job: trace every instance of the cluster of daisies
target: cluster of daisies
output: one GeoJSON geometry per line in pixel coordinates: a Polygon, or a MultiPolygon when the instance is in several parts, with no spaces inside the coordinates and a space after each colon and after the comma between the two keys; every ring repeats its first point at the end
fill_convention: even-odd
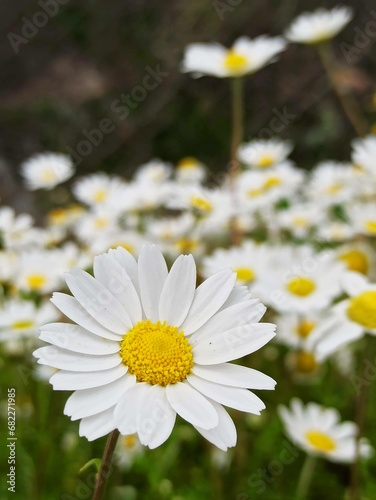
{"type": "MultiPolygon", "coordinates": [[[[327,359],[341,357],[340,368],[349,374],[354,370],[354,348],[361,337],[376,334],[376,165],[376,136],[354,139],[348,163],[329,160],[320,163],[307,173],[289,158],[294,144],[277,138],[241,143],[236,154],[242,168],[233,183],[225,171],[213,177],[201,160],[187,156],[175,165],[156,159],[140,166],[131,180],[101,172],[75,178],[69,183],[70,202],[63,207],[56,207],[47,214],[43,228],[36,225],[29,214],[16,214],[11,207],[0,207],[0,281],[2,286],[0,339],[8,355],[28,353],[41,344],[37,339],[47,343],[33,352],[39,363],[38,376],[48,378],[55,389],[74,391],[67,401],[64,412],[73,420],[80,420],[79,434],[92,440],[118,429],[135,447],[135,434],[141,443],[153,449],[169,439],[177,414],[195,427],[200,434],[224,451],[236,443],[236,426],[223,406],[258,415],[265,405],[251,390],[274,389],[275,380],[251,367],[230,363],[262,348],[276,335],[273,343],[287,346],[286,365],[297,383],[308,383],[326,368],[327,359]],[[235,227],[241,241],[235,245],[230,235],[235,227]]],[[[337,410],[324,408],[313,402],[305,407],[295,398],[290,407],[279,408],[288,436],[310,454],[324,456],[333,461],[353,462],[358,454],[369,456],[372,450],[366,440],[357,445],[357,427],[351,422],[340,423],[337,410]]],[[[187,48],[183,64],[184,71],[221,77],[238,77],[254,72],[270,62],[286,47],[285,39],[262,37],[252,40],[240,38],[230,50],[217,45],[195,44],[187,48]]],[[[346,7],[299,17],[286,32],[287,40],[310,44],[323,43],[337,34],[351,20],[351,12],[346,7]]],[[[76,171],[70,158],[63,154],[46,153],[31,158],[20,167],[28,189],[51,189],[72,178],[76,171]]]]}

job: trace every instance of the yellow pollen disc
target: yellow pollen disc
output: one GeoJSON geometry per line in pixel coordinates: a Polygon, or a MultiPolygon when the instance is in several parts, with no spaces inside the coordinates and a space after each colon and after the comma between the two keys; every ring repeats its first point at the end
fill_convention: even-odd
{"type": "Polygon", "coordinates": [[[343,185],[339,183],[334,183],[326,188],[325,192],[330,195],[334,195],[341,191],[343,187],[343,185]]]}
{"type": "Polygon", "coordinates": [[[315,371],[318,365],[314,355],[311,353],[303,351],[301,351],[297,353],[296,358],[296,370],[301,373],[306,374],[311,373],[315,371]]]}
{"type": "Polygon", "coordinates": [[[308,226],[308,222],[307,218],[306,218],[302,216],[297,216],[293,218],[293,224],[298,227],[302,228],[306,228],[308,226]]]}
{"type": "Polygon", "coordinates": [[[238,53],[233,50],[228,50],[224,60],[224,64],[226,69],[233,73],[237,73],[241,74],[244,71],[248,64],[248,59],[244,56],[238,53]]]}
{"type": "Polygon", "coordinates": [[[359,272],[363,274],[367,274],[369,265],[367,257],[364,253],[358,250],[352,250],[342,254],[339,259],[344,262],[349,270],[359,272]]]}
{"type": "Polygon", "coordinates": [[[123,437],[123,444],[126,449],[132,449],[137,443],[137,436],[136,434],[132,434],[123,437]]]}
{"type": "Polygon", "coordinates": [[[265,182],[263,186],[263,189],[266,191],[271,188],[277,186],[281,184],[281,179],[277,177],[269,177],[265,182]]]}
{"type": "Polygon", "coordinates": [[[119,247],[119,246],[123,248],[128,251],[128,252],[133,254],[135,253],[135,249],[134,246],[128,243],[124,242],[118,242],[111,245],[112,250],[113,249],[115,249],[119,247]]]}
{"type": "Polygon", "coordinates": [[[369,234],[376,235],[376,220],[370,220],[365,222],[365,228],[369,234]]]}
{"type": "Polygon", "coordinates": [[[213,208],[212,204],[206,199],[204,198],[194,196],[190,198],[190,202],[193,207],[201,211],[207,212],[211,212],[213,208]]]}
{"type": "Polygon", "coordinates": [[[311,294],[316,289],[316,285],[311,279],[302,277],[296,277],[291,280],[287,283],[286,287],[289,292],[293,294],[301,297],[305,297],[311,294]]]}
{"type": "Polygon", "coordinates": [[[195,240],[187,238],[183,238],[176,241],[176,244],[180,252],[180,253],[184,253],[184,254],[193,252],[197,247],[199,243],[195,240]]]}
{"type": "Polygon", "coordinates": [[[32,328],[34,325],[35,324],[31,321],[26,320],[24,321],[19,321],[15,322],[11,325],[13,329],[20,330],[32,328]]]}
{"type": "Polygon", "coordinates": [[[94,201],[98,202],[102,202],[103,201],[107,198],[107,192],[103,189],[98,189],[94,194],[93,199],[94,197],[94,201]]]}
{"type": "Polygon", "coordinates": [[[94,222],[95,227],[98,229],[102,229],[108,225],[108,220],[106,218],[102,217],[98,217],[94,222]]]}
{"type": "Polygon", "coordinates": [[[67,219],[67,211],[64,209],[53,209],[55,210],[51,210],[48,214],[48,219],[49,223],[54,224],[60,224],[64,223],[67,219]]]}
{"type": "Polygon", "coordinates": [[[48,182],[56,180],[56,173],[52,170],[46,170],[41,173],[41,177],[43,181],[48,182]]]}
{"type": "Polygon", "coordinates": [[[265,168],[272,166],[275,162],[275,159],[273,155],[269,154],[265,154],[261,156],[257,163],[258,167],[265,168]]]}
{"type": "Polygon", "coordinates": [[[120,353],[124,364],[128,366],[129,373],[134,374],[139,382],[146,382],[152,385],[158,385],[165,386],[182,381],[188,376],[194,363],[193,362],[192,348],[184,334],[176,327],[161,322],[153,323],[149,320],[145,320],[137,323],[122,339],[120,353]]]}
{"type": "Polygon", "coordinates": [[[333,451],[336,447],[335,441],[331,437],[326,434],[319,431],[314,430],[306,431],[305,437],[310,445],[314,447],[317,450],[321,452],[328,452],[333,451]]]}
{"type": "Polygon", "coordinates": [[[315,326],[315,323],[311,321],[305,320],[303,320],[298,324],[297,329],[297,333],[299,337],[303,338],[303,339],[308,337],[312,331],[315,326]]]}
{"type": "Polygon", "coordinates": [[[246,282],[250,282],[254,280],[255,279],[255,275],[254,271],[251,268],[247,267],[239,267],[234,269],[234,272],[238,273],[237,274],[237,278],[239,281],[246,282]]]}
{"type": "Polygon", "coordinates": [[[368,291],[364,292],[357,296],[352,298],[348,307],[347,312],[348,317],[353,321],[367,328],[374,329],[376,328],[376,291],[368,291]]]}
{"type": "Polygon", "coordinates": [[[251,189],[253,190],[249,190],[247,194],[248,194],[248,197],[256,197],[262,195],[264,191],[262,190],[264,189],[251,189]]]}
{"type": "Polygon", "coordinates": [[[197,159],[193,157],[184,157],[178,162],[177,167],[179,169],[193,169],[197,167],[198,163],[197,159]]]}
{"type": "Polygon", "coordinates": [[[33,290],[40,290],[46,282],[46,279],[44,275],[40,274],[35,274],[33,275],[29,275],[27,278],[27,283],[30,289],[33,290]]]}

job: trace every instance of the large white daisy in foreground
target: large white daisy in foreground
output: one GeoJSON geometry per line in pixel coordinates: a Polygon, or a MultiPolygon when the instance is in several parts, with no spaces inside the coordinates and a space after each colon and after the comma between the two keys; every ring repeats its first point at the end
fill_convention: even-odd
{"type": "Polygon", "coordinates": [[[265,406],[259,398],[247,389],[274,389],[275,383],[271,378],[255,370],[227,363],[257,350],[274,337],[274,324],[258,323],[266,308],[256,299],[252,300],[245,287],[235,287],[236,275],[228,268],[211,276],[196,289],[196,269],[193,256],[180,255],[169,272],[159,247],[143,246],[138,262],[122,247],[94,259],[94,277],[81,270],[73,270],[65,276],[73,296],[55,292],[52,302],[76,324],[54,323],[42,326],[40,339],[54,345],[40,348],[34,353],[39,363],[60,369],[50,380],[55,390],[75,390],[65,405],[65,413],[75,420],[81,419],[79,433],[91,440],[103,436],[116,428],[124,435],[137,434],[144,445],[154,448],[166,441],[172,431],[177,414],[190,423],[209,441],[224,450],[236,444],[236,432],[234,424],[222,405],[258,415],[265,406]]]}

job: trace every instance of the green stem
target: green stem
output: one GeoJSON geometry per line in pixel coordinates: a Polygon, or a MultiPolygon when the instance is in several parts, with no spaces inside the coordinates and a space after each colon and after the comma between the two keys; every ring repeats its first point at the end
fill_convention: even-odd
{"type": "Polygon", "coordinates": [[[119,432],[116,428],[115,430],[111,432],[107,440],[104,451],[101,464],[100,471],[99,471],[94,491],[92,500],[102,500],[105,490],[110,470],[112,458],[116,445],[119,436],[119,432]]]}
{"type": "MultiPolygon", "coordinates": [[[[231,151],[231,158],[229,170],[230,182],[231,189],[233,196],[233,201],[235,208],[237,204],[236,187],[235,185],[237,176],[238,176],[240,167],[239,161],[237,157],[237,152],[240,144],[243,139],[244,107],[244,82],[242,78],[238,77],[232,79],[232,128],[231,151]]],[[[233,244],[239,243],[241,236],[237,224],[236,217],[231,222],[231,239],[233,244]]]]}
{"type": "Polygon", "coordinates": [[[362,115],[359,113],[357,104],[350,93],[343,89],[341,85],[339,84],[336,76],[335,67],[336,67],[335,58],[332,52],[331,47],[328,42],[317,45],[318,52],[323,66],[326,72],[329,81],[338,98],[345,113],[348,119],[359,137],[363,136],[367,134],[368,130],[368,124],[362,115]]]}
{"type": "Polygon", "coordinates": [[[316,458],[312,456],[307,455],[300,474],[297,486],[296,493],[296,498],[299,500],[305,499],[310,487],[316,463],[316,458]]]}

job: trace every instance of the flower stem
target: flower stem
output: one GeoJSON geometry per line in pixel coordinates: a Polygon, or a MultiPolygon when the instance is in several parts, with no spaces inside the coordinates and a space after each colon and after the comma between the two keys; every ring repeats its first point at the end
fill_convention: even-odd
{"type": "Polygon", "coordinates": [[[307,455],[300,474],[297,486],[296,493],[296,498],[299,500],[303,500],[306,496],[309,490],[313,475],[316,463],[316,458],[312,456],[307,455]]]}
{"type": "Polygon", "coordinates": [[[107,440],[104,451],[101,464],[96,483],[93,495],[93,500],[102,500],[105,490],[110,471],[112,458],[116,445],[119,435],[119,431],[115,428],[110,434],[107,440]]]}
{"type": "MultiPolygon", "coordinates": [[[[232,129],[231,152],[231,159],[229,169],[230,183],[233,199],[233,204],[236,210],[237,206],[236,179],[239,173],[240,164],[237,155],[237,150],[243,138],[244,106],[244,83],[242,78],[232,78],[232,129]]],[[[231,239],[233,245],[239,243],[241,236],[237,223],[236,217],[234,217],[231,222],[231,239]]]]}
{"type": "Polygon", "coordinates": [[[317,46],[318,52],[323,66],[326,72],[329,81],[340,102],[343,109],[348,119],[359,137],[363,136],[367,134],[368,130],[368,125],[364,118],[359,111],[356,103],[350,93],[343,89],[338,80],[335,69],[336,65],[334,56],[329,43],[322,43],[317,46]]]}
{"type": "Polygon", "coordinates": [[[365,368],[365,364],[372,359],[372,353],[374,342],[370,335],[366,335],[364,345],[364,349],[359,371],[359,378],[362,382],[356,403],[356,414],[355,421],[357,425],[356,454],[351,470],[351,483],[350,496],[351,500],[359,500],[360,496],[360,488],[361,484],[360,477],[360,461],[361,457],[360,452],[360,440],[364,432],[366,417],[367,405],[370,381],[366,379],[364,374],[365,368]]]}

